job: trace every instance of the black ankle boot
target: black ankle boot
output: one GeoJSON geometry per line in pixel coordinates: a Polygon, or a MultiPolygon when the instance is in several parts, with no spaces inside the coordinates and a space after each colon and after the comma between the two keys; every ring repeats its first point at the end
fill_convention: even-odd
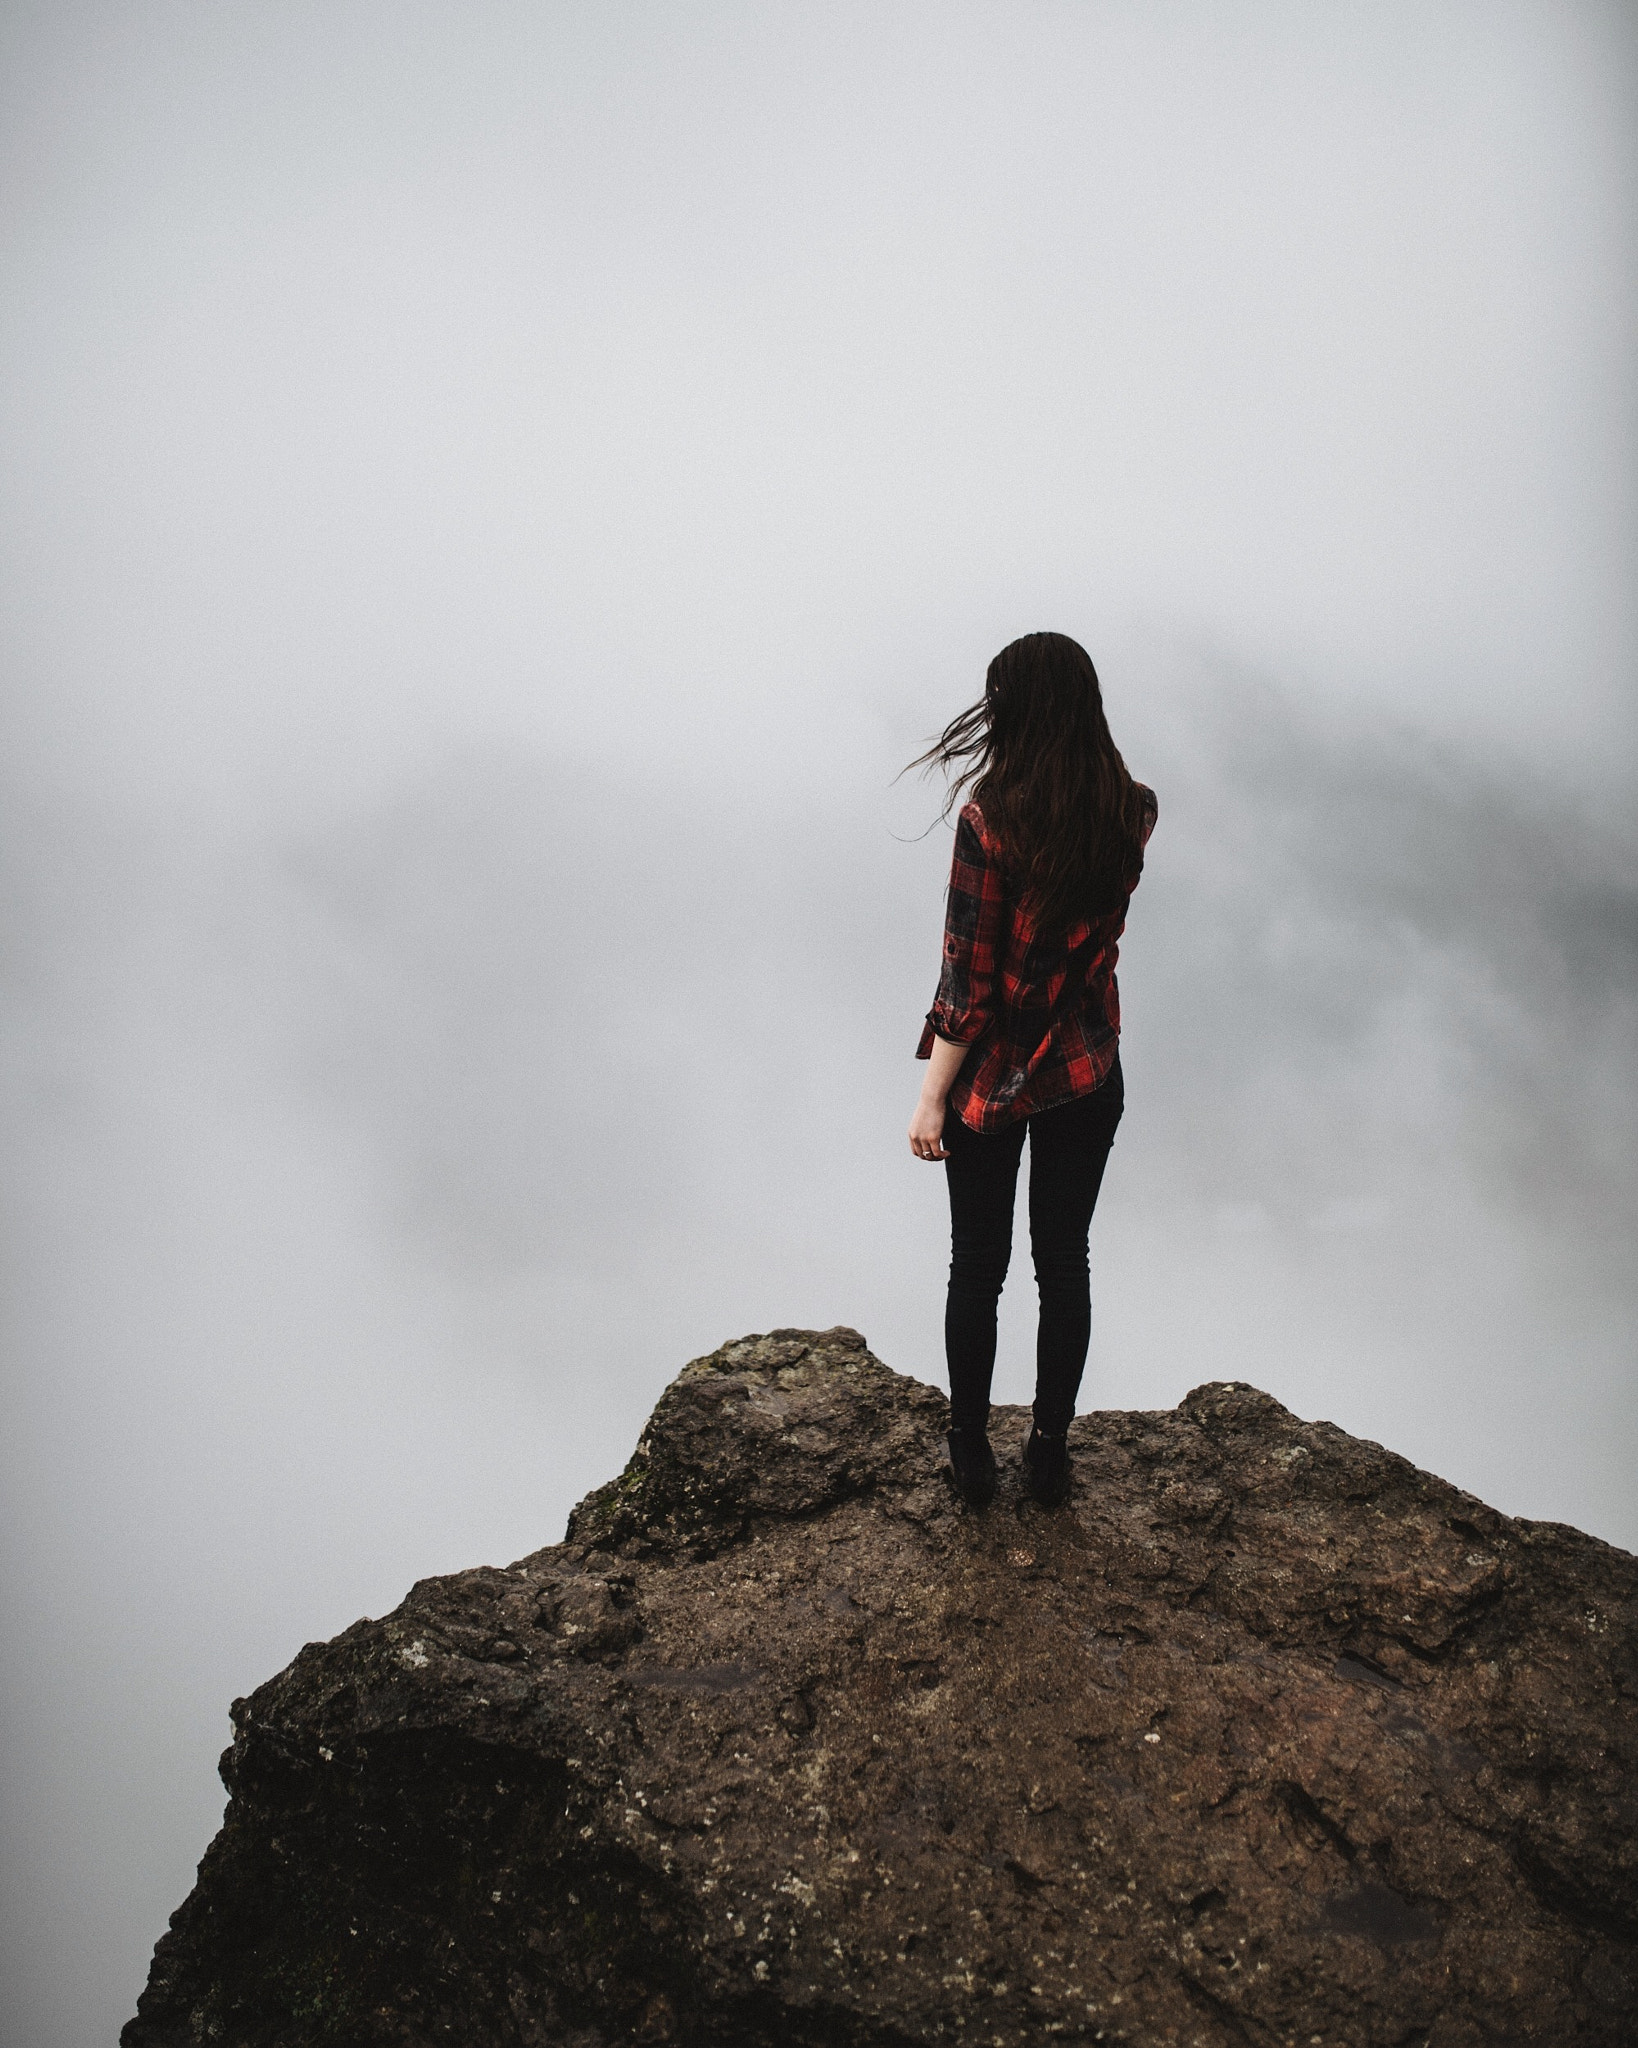
{"type": "Polygon", "coordinates": [[[951,1428],[947,1436],[952,1470],[958,1492],[970,1505],[981,1506],[988,1504],[995,1496],[997,1481],[996,1461],[986,1433],[976,1429],[951,1428]]]}
{"type": "Polygon", "coordinates": [[[1028,1489],[1033,1497],[1044,1506],[1055,1507],[1063,1502],[1069,1490],[1070,1470],[1066,1434],[1049,1435],[1033,1425],[1023,1453],[1023,1462],[1028,1489]]]}

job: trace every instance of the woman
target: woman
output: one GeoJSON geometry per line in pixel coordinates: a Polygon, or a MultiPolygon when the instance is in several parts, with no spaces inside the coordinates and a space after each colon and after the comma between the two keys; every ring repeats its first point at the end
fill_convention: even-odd
{"type": "Polygon", "coordinates": [[[953,1231],[945,1335],[951,1402],[950,1457],[958,1489],[975,1506],[994,1497],[997,1469],[987,1432],[998,1302],[1010,1257],[1015,1185],[1026,1132],[1030,1142],[1029,1223],[1040,1305],[1033,1424],[1023,1455],[1026,1482],[1037,1501],[1056,1506],[1070,1486],[1067,1440],[1090,1336],[1088,1229],[1123,1103],[1115,961],[1129,899],[1158,810],[1154,792],[1132,780],[1109,732],[1094,666],[1080,645],[1062,635],[1037,632],[1012,643],[990,663],[983,699],[954,720],[915,766],[957,767],[945,809],[971,784],[956,830],[939,987],[917,1051],[929,1066],[908,1134],[915,1157],[946,1163],[953,1231]]]}

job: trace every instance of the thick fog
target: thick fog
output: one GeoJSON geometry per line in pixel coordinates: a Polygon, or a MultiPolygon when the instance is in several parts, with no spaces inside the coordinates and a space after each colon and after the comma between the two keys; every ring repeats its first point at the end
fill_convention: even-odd
{"type": "MultiPolygon", "coordinates": [[[[111,2043],[219,1816],[228,1701],[416,1579],[556,1541],[573,1500],[618,1469],[659,1390],[685,1359],[749,1329],[849,1321],[897,1368],[941,1383],[944,1186],[905,1146],[950,854],[937,786],[896,773],[973,696],[998,646],[1037,627],[1075,634],[1099,662],[1115,735],[1162,808],[1122,953],[1128,1107],[1094,1229],[1094,1336],[1082,1407],[1171,1404],[1201,1380],[1236,1376],[1407,1454],[1509,1510],[1635,1545],[1638,841],[1634,828],[1634,17],[1617,5],[1525,4],[622,5],[50,5],[3,13],[4,855],[6,865],[5,2044],[111,2043]]],[[[1033,1295],[1022,1246],[1004,1308],[1000,1395],[1027,1398],[1033,1295]]]]}

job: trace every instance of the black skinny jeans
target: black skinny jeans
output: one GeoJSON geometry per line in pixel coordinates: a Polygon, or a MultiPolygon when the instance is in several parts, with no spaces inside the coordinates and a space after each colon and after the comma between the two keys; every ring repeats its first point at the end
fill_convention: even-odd
{"type": "Polygon", "coordinates": [[[1030,1239],[1039,1297],[1035,1423],[1043,1433],[1061,1434],[1072,1420],[1090,1338],[1089,1229],[1109,1153],[1125,1102],[1119,1055],[1100,1088],[1023,1119],[995,1134],[976,1134],[953,1115],[947,1116],[944,1138],[952,1223],[952,1252],[944,1331],[953,1427],[983,1431],[987,1424],[997,1337],[997,1305],[1010,1261],[1015,1187],[1027,1127],[1030,1148],[1029,1199],[1030,1239]]]}

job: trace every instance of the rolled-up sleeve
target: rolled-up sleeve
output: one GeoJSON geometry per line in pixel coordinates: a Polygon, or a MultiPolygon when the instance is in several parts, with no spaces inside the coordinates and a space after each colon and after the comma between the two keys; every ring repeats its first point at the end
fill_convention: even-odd
{"type": "Polygon", "coordinates": [[[1006,903],[1001,873],[981,834],[976,805],[965,805],[957,822],[947,903],[942,966],[936,999],[926,1018],[917,1057],[929,1057],[934,1035],[955,1043],[972,1044],[984,1034],[994,1015],[994,992],[1006,922],[1006,903]]]}

